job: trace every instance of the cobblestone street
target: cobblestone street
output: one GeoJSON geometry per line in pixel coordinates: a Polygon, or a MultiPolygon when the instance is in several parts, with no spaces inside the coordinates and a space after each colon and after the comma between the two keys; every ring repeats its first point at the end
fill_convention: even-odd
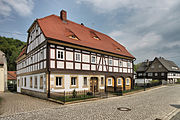
{"type": "Polygon", "coordinates": [[[36,98],[25,95],[15,93],[7,92],[5,93],[1,93],[0,96],[2,99],[3,97],[2,102],[0,109],[0,116],[10,115],[13,114],[18,113],[31,111],[36,110],[48,108],[52,108],[60,106],[60,105],[55,103],[44,100],[43,100],[36,98]]]}
{"type": "MultiPolygon", "coordinates": [[[[40,101],[44,101],[41,103],[42,102],[37,103],[37,101],[32,102],[29,104],[27,104],[26,100],[29,101],[28,99],[24,100],[25,103],[22,102],[18,105],[24,104],[25,107],[26,105],[29,110],[29,107],[36,106],[41,106],[33,109],[37,111],[26,112],[8,116],[0,117],[0,119],[4,120],[17,119],[15,120],[34,119],[42,120],[47,119],[47,120],[51,119],[55,119],[58,120],[60,119],[65,120],[69,120],[69,119],[73,120],[84,119],[94,120],[99,119],[114,119],[121,120],[119,119],[126,120],[156,120],[154,119],[159,118],[161,119],[172,111],[179,108],[175,107],[180,104],[180,85],[175,85],[173,86],[164,86],[143,92],[138,93],[131,95],[117,97],[105,99],[101,100],[75,104],[67,105],[60,105],[47,102],[42,100],[37,100],[40,101]],[[120,111],[116,109],[119,107],[126,107],[132,109],[129,111],[120,111]],[[45,109],[37,110],[41,108],[46,108],[48,107],[52,107],[49,109],[45,109]]],[[[11,106],[14,110],[13,106],[9,105],[8,108],[11,109],[11,106]]],[[[9,96],[13,101],[15,99],[13,99],[9,96]]]]}

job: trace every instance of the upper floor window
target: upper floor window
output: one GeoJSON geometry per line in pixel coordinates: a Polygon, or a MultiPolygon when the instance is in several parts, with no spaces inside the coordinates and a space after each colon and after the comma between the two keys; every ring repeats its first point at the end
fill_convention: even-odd
{"type": "Polygon", "coordinates": [[[64,58],[64,51],[62,50],[57,50],[57,59],[59,59],[63,60],[64,58]]]}
{"type": "Polygon", "coordinates": [[[123,67],[123,64],[121,60],[119,63],[120,68],[121,67],[123,67]]]}
{"type": "Polygon", "coordinates": [[[138,76],[142,76],[143,74],[142,73],[138,73],[138,76]]]}
{"type": "Polygon", "coordinates": [[[94,63],[96,63],[96,56],[92,56],[91,58],[91,62],[94,63]]]}
{"type": "Polygon", "coordinates": [[[127,62],[127,67],[130,68],[131,67],[131,63],[129,62],[127,62]]]}
{"type": "Polygon", "coordinates": [[[155,73],[155,76],[158,76],[158,73],[155,73]]]}
{"type": "Polygon", "coordinates": [[[159,68],[162,68],[162,65],[159,65],[159,68]]]}
{"type": "Polygon", "coordinates": [[[75,56],[75,61],[81,61],[81,54],[80,53],[76,53],[75,56]]]}
{"type": "Polygon", "coordinates": [[[161,72],[161,76],[164,76],[166,74],[162,73],[161,72]]]}
{"type": "Polygon", "coordinates": [[[44,58],[44,54],[43,49],[40,53],[40,60],[43,60],[44,58]]]}
{"type": "Polygon", "coordinates": [[[109,65],[112,65],[112,59],[109,59],[109,65]]]}
{"type": "Polygon", "coordinates": [[[148,73],[148,76],[152,76],[152,73],[148,73]]]}

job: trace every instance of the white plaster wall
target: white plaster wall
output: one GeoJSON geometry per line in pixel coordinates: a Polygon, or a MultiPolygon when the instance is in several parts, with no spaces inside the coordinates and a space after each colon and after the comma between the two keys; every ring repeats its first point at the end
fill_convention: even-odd
{"type": "Polygon", "coordinates": [[[82,62],[84,62],[89,63],[90,61],[90,55],[84,54],[82,54],[82,62]]]}
{"type": "Polygon", "coordinates": [[[73,52],[67,51],[66,52],[66,60],[74,61],[73,60],[73,52]]]}
{"type": "Polygon", "coordinates": [[[114,60],[114,66],[118,66],[118,60],[114,60]]]}
{"type": "Polygon", "coordinates": [[[118,67],[114,67],[114,72],[118,72],[118,67]]]}
{"type": "Polygon", "coordinates": [[[66,62],[66,69],[73,69],[73,62],[66,62]]]}
{"type": "Polygon", "coordinates": [[[41,73],[39,74],[35,74],[31,75],[21,76],[17,77],[17,81],[19,78],[20,81],[20,83],[19,88],[17,84],[17,92],[22,92],[20,90],[21,88],[35,91],[42,92],[46,92],[46,73],[41,73]],[[43,89],[40,89],[40,76],[43,76],[43,89]],[[34,81],[36,75],[37,77],[37,88],[34,88],[34,81]],[[30,88],[30,77],[32,77],[32,88],[30,88]],[[26,87],[24,87],[24,78],[26,78],[26,87]]]}
{"type": "Polygon", "coordinates": [[[50,62],[50,66],[51,68],[55,68],[55,61],[51,60],[50,62]]]}
{"type": "Polygon", "coordinates": [[[91,65],[91,70],[96,70],[96,65],[91,65]]]}
{"type": "Polygon", "coordinates": [[[106,66],[103,66],[103,71],[107,71],[106,66]]]}
{"type": "Polygon", "coordinates": [[[112,72],[112,67],[109,67],[109,72],[112,72]]]}
{"type": "Polygon", "coordinates": [[[55,59],[55,49],[50,49],[50,57],[51,59],[55,59]]]}
{"type": "Polygon", "coordinates": [[[123,61],[123,67],[127,67],[127,62],[123,61]]]}
{"type": "Polygon", "coordinates": [[[123,68],[123,73],[127,73],[127,68],[123,68]]]}
{"type": "Polygon", "coordinates": [[[90,70],[90,64],[82,64],[82,69],[85,70],[90,70]]]}
{"type": "Polygon", "coordinates": [[[75,63],[75,69],[81,69],[81,64],[79,63],[75,63]]]}
{"type": "Polygon", "coordinates": [[[119,72],[122,72],[122,68],[119,68],[119,72]]]}
{"type": "Polygon", "coordinates": [[[57,61],[57,68],[64,68],[64,62],[62,61],[57,61]]]}

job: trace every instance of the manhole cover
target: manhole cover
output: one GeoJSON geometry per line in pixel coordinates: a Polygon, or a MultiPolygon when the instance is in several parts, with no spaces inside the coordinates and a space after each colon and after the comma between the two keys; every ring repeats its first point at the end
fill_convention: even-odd
{"type": "Polygon", "coordinates": [[[117,109],[117,110],[124,111],[131,111],[131,109],[126,107],[120,107],[118,108],[117,109]]]}

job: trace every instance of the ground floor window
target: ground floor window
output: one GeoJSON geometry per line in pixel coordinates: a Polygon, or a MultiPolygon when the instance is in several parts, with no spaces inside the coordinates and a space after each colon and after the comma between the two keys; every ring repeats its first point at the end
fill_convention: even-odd
{"type": "Polygon", "coordinates": [[[87,77],[84,77],[84,86],[87,86],[87,77]]]}
{"type": "Polygon", "coordinates": [[[56,77],[56,86],[62,86],[62,77],[56,77]]]}
{"type": "Polygon", "coordinates": [[[108,78],[108,86],[112,86],[112,78],[108,78]]]}
{"type": "Polygon", "coordinates": [[[34,88],[37,88],[37,76],[35,76],[34,81],[34,88]]]}
{"type": "Polygon", "coordinates": [[[26,87],[26,76],[24,79],[24,87],[26,87]]]}
{"type": "Polygon", "coordinates": [[[122,78],[118,78],[118,83],[117,81],[118,85],[122,85],[122,78]]]}
{"type": "Polygon", "coordinates": [[[126,85],[130,85],[130,78],[126,78],[126,85]]]}
{"type": "Polygon", "coordinates": [[[19,83],[20,80],[18,78],[18,88],[19,86],[19,85],[20,81],[19,83]]]}
{"type": "Polygon", "coordinates": [[[43,76],[40,76],[40,89],[43,89],[43,76]]]}
{"type": "Polygon", "coordinates": [[[32,88],[32,77],[30,77],[30,88],[32,88]]]}
{"type": "Polygon", "coordinates": [[[104,83],[104,79],[105,78],[101,77],[101,85],[105,84],[104,83]]]}
{"type": "Polygon", "coordinates": [[[77,77],[71,77],[71,85],[76,85],[76,83],[77,77]]]}

